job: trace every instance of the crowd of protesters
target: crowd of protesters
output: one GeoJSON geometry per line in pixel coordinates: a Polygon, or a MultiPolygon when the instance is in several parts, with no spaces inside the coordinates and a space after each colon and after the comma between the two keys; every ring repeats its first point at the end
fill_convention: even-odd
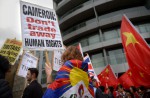
{"type": "MultiPolygon", "coordinates": [[[[101,86],[97,87],[96,84],[96,79],[93,78],[92,81],[94,89],[94,92],[95,98],[150,98],[150,89],[147,89],[143,86],[139,86],[141,87],[136,88],[133,86],[132,86],[128,89],[124,89],[124,87],[120,84],[116,87],[118,88],[113,88],[112,86],[108,86],[106,89],[104,86],[101,86]]],[[[43,97],[43,93],[41,85],[37,82],[38,70],[34,68],[31,68],[28,70],[27,79],[29,83],[29,84],[24,91],[23,94],[22,98],[52,98],[48,93],[50,92],[45,92],[43,97]]],[[[6,74],[9,70],[11,65],[10,64],[8,60],[2,56],[0,56],[0,98],[13,98],[12,93],[12,91],[8,84],[9,83],[5,80],[5,76],[6,74]]],[[[83,62],[83,59],[78,49],[75,48],[77,47],[71,46],[67,48],[62,57],[64,62],[65,62],[68,60],[77,59],[83,62]],[[72,53],[72,55],[69,54],[72,53]]],[[[53,82],[51,74],[52,72],[52,68],[46,64],[46,67],[47,81],[48,87],[53,82]]]]}
{"type": "MultiPolygon", "coordinates": [[[[99,90],[95,91],[95,95],[100,95],[103,97],[97,96],[94,97],[96,98],[150,98],[150,89],[145,88],[144,86],[140,86],[137,88],[133,86],[132,86],[128,89],[124,89],[122,85],[120,83],[115,90],[114,87],[110,86],[106,88],[104,86],[100,86],[96,88],[99,90]],[[101,94],[97,94],[97,92],[99,93],[101,94]]],[[[94,79],[93,81],[95,81],[94,79]]]]}

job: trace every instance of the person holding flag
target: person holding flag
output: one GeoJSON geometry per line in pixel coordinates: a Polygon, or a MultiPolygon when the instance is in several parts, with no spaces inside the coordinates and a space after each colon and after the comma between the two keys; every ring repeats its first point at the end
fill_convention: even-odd
{"type": "Polygon", "coordinates": [[[57,75],[54,81],[52,83],[52,76],[51,78],[52,71],[52,67],[50,63],[46,63],[45,69],[46,67],[47,81],[48,83],[46,84],[49,84],[47,89],[44,95],[43,94],[43,98],[75,98],[73,97],[80,98],[94,98],[94,92],[93,88],[92,81],[88,74],[88,65],[87,63],[83,61],[83,58],[80,52],[77,48],[78,47],[73,46],[69,46],[65,51],[63,54],[61,58],[62,58],[63,65],[57,73],[57,75]]]}

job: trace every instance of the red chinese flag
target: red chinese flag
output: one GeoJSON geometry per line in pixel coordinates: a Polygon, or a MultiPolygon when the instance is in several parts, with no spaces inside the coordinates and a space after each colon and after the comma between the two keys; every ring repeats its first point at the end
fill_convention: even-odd
{"type": "Polygon", "coordinates": [[[119,81],[123,86],[125,89],[129,89],[131,85],[132,86],[136,86],[134,82],[131,80],[133,80],[131,76],[131,70],[130,69],[124,73],[119,79],[119,81]]]}
{"type": "Polygon", "coordinates": [[[107,86],[113,86],[115,89],[118,84],[118,81],[111,68],[110,65],[107,65],[105,69],[98,75],[99,80],[101,81],[101,85],[106,87],[107,86]]]}
{"type": "Polygon", "coordinates": [[[149,74],[150,68],[150,60],[149,62],[150,54],[150,49],[148,45],[138,32],[133,25],[127,18],[126,16],[123,16],[121,26],[121,33],[122,43],[125,50],[126,57],[131,70],[133,72],[133,76],[137,78],[134,79],[139,79],[138,82],[135,80],[139,85],[149,86],[150,84],[150,72],[149,74]]]}
{"type": "Polygon", "coordinates": [[[150,70],[150,49],[148,45],[135,28],[127,18],[128,17],[123,16],[122,20],[121,29],[121,33],[122,43],[126,53],[126,58],[127,56],[128,63],[130,67],[135,66],[137,66],[144,71],[146,72],[144,73],[150,74],[149,72],[150,70]]]}
{"type": "Polygon", "coordinates": [[[136,87],[143,85],[144,86],[148,88],[149,86],[150,88],[150,76],[138,67],[136,66],[135,66],[131,69],[130,70],[129,74],[131,75],[129,75],[131,78],[136,87]]]}

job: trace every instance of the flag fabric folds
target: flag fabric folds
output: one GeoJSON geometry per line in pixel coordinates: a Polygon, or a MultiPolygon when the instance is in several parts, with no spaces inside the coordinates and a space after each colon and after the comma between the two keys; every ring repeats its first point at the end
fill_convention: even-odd
{"type": "Polygon", "coordinates": [[[134,81],[133,83],[132,73],[130,69],[128,69],[119,79],[119,83],[121,83],[125,89],[129,89],[131,85],[132,86],[135,86],[134,81]]]}
{"type": "Polygon", "coordinates": [[[148,45],[142,37],[138,32],[133,25],[125,15],[124,15],[122,19],[121,28],[121,33],[122,43],[125,50],[126,57],[128,62],[128,64],[132,73],[134,81],[137,85],[142,85],[148,87],[150,87],[150,72],[149,74],[150,68],[150,60],[149,62],[150,54],[150,49],[148,45]]]}
{"type": "Polygon", "coordinates": [[[101,85],[106,87],[110,86],[114,86],[112,87],[116,88],[118,84],[118,81],[115,75],[112,70],[110,65],[107,65],[103,71],[98,75],[99,80],[101,81],[101,85]]]}
{"type": "Polygon", "coordinates": [[[96,79],[98,84],[96,85],[100,86],[100,82],[96,74],[92,65],[92,63],[88,54],[84,57],[84,62],[88,63],[88,73],[91,78],[94,77],[94,79],[96,79]]]}
{"type": "Polygon", "coordinates": [[[51,83],[43,96],[43,98],[66,98],[68,97],[62,95],[67,95],[71,93],[71,94],[69,98],[76,95],[77,97],[80,98],[78,97],[83,97],[86,93],[89,94],[91,94],[88,96],[94,96],[93,86],[92,85],[92,81],[91,81],[89,76],[88,75],[87,70],[88,72],[88,64],[84,62],[77,60],[69,60],[68,62],[67,60],[57,73],[57,75],[55,80],[52,84],[51,83]],[[77,90],[79,94],[75,94],[77,93],[77,90]],[[66,94],[68,92],[70,93],[66,94]],[[81,95],[79,96],[77,96],[77,95],[81,95]],[[72,91],[70,92],[68,91],[72,91]],[[79,83],[81,84],[78,84],[79,83]],[[88,90],[88,93],[87,92],[88,90]],[[64,97],[61,97],[62,96],[64,97]]]}

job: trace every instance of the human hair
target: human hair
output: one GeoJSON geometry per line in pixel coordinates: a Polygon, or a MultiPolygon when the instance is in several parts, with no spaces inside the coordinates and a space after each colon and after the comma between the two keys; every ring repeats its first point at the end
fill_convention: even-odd
{"type": "Polygon", "coordinates": [[[5,77],[5,73],[8,72],[8,71],[11,67],[11,65],[6,57],[5,57],[1,55],[0,56],[0,79],[4,79],[5,77]]]}
{"type": "Polygon", "coordinates": [[[32,76],[35,72],[35,77],[37,78],[39,72],[38,72],[37,68],[30,68],[28,69],[31,73],[32,76]]]}
{"type": "Polygon", "coordinates": [[[112,94],[114,90],[113,86],[109,86],[108,89],[109,89],[112,94]]]}
{"type": "Polygon", "coordinates": [[[83,58],[81,52],[80,53],[79,48],[78,50],[76,46],[68,46],[64,53],[62,55],[61,59],[64,64],[67,60],[77,59],[83,61],[83,58]]]}
{"type": "Polygon", "coordinates": [[[124,91],[126,92],[125,97],[126,98],[130,98],[128,97],[133,98],[134,98],[134,94],[128,90],[124,91]]]}
{"type": "Polygon", "coordinates": [[[94,77],[92,80],[92,82],[96,82],[97,81],[94,77]]]}
{"type": "Polygon", "coordinates": [[[105,91],[105,87],[103,86],[98,87],[100,88],[103,93],[105,91]]]}
{"type": "Polygon", "coordinates": [[[138,87],[139,90],[144,91],[146,90],[144,86],[142,86],[138,87]]]}
{"type": "Polygon", "coordinates": [[[123,86],[120,84],[116,87],[118,88],[122,88],[123,90],[123,86]]]}
{"type": "Polygon", "coordinates": [[[132,92],[136,92],[136,88],[134,86],[130,86],[130,88],[134,91],[132,92]]]}

